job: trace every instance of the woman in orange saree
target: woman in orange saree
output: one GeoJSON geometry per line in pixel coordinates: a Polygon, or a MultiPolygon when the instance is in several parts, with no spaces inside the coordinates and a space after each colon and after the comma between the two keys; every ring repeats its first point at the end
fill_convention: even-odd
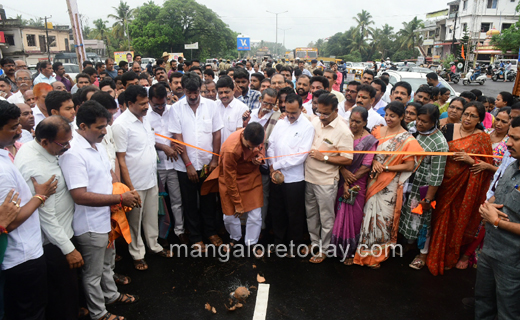
{"type": "MultiPolygon", "coordinates": [[[[354,264],[363,265],[373,268],[379,268],[381,263],[389,257],[389,249],[396,243],[401,209],[403,202],[403,185],[420,163],[421,157],[410,155],[379,155],[374,156],[372,175],[376,176],[369,181],[359,242],[354,259],[354,264]]],[[[406,129],[404,121],[405,106],[397,100],[387,105],[385,118],[387,126],[374,128],[372,133],[379,141],[377,151],[394,151],[423,152],[422,148],[414,137],[406,129]]]]}
{"type": "Polygon", "coordinates": [[[460,257],[460,250],[461,246],[472,242],[475,238],[480,221],[479,207],[486,199],[486,195],[492,176],[488,170],[473,174],[470,169],[475,162],[479,159],[492,164],[492,158],[469,157],[467,153],[493,155],[490,136],[484,132],[481,123],[485,116],[485,108],[480,102],[470,102],[465,104],[461,124],[447,124],[443,132],[449,145],[449,152],[455,152],[454,156],[449,156],[446,163],[444,179],[437,193],[437,205],[432,216],[432,235],[430,245],[430,250],[427,260],[427,265],[432,275],[444,274],[444,270],[450,269],[455,266],[460,257]]]}

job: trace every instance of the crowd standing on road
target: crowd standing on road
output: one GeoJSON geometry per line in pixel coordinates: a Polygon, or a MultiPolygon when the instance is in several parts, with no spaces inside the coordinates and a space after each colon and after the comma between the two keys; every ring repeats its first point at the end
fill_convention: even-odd
{"type": "Polygon", "coordinates": [[[114,240],[121,236],[138,271],[153,269],[145,259],[148,253],[171,259],[175,255],[164,239],[171,228],[179,242],[201,254],[208,252],[210,246],[230,252],[242,245],[258,259],[277,252],[280,246],[291,247],[281,254],[285,257],[306,256],[316,265],[332,257],[347,266],[356,265],[377,269],[402,245],[401,254],[416,247],[420,252],[408,265],[417,271],[426,266],[433,275],[441,275],[453,268],[464,269],[479,262],[475,296],[477,319],[494,319],[498,313],[506,319],[520,318],[520,309],[515,299],[520,293],[517,247],[520,237],[520,103],[509,92],[501,92],[495,98],[483,96],[479,90],[467,91],[450,100],[450,90],[442,86],[436,73],[427,74],[427,81],[414,91],[408,82],[390,83],[390,74],[365,71],[359,81],[346,82],[335,63],[327,67],[315,60],[263,61],[250,60],[238,61],[214,60],[210,63],[159,59],[142,71],[140,57],[137,53],[132,64],[120,63],[117,70],[113,58],[99,63],[83,62],[83,70],[74,79],[67,75],[61,63],[39,62],[37,75],[32,75],[23,61],[5,58],[0,61],[4,74],[0,79],[0,199],[0,255],[3,298],[1,310],[7,319],[76,319],[87,314],[92,319],[125,319],[107,311],[112,305],[138,303],[139,296],[120,292],[118,287],[130,283],[130,277],[113,272],[118,260],[114,240]],[[274,247],[257,246],[272,231],[274,247]],[[163,205],[165,195],[169,197],[169,208],[163,205]]]}

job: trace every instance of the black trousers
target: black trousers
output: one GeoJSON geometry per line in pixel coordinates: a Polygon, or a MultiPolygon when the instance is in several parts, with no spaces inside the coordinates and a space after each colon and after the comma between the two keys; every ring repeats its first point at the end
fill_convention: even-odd
{"type": "Polygon", "coordinates": [[[275,244],[287,244],[292,241],[297,245],[302,243],[306,225],[305,198],[305,181],[290,183],[274,184],[271,180],[270,184],[269,203],[269,214],[271,217],[274,236],[275,244]]]}
{"type": "MultiPolygon", "coordinates": [[[[185,225],[188,229],[190,233],[190,242],[194,243],[202,241],[203,237],[209,237],[217,234],[216,229],[216,217],[215,213],[216,207],[216,194],[212,193],[204,196],[199,195],[203,181],[200,177],[198,183],[194,183],[189,180],[186,172],[178,172],[185,221],[185,225]]],[[[200,175],[200,171],[197,171],[197,175],[200,175]]]]}
{"type": "Polygon", "coordinates": [[[27,261],[15,267],[3,271],[6,280],[5,285],[5,320],[46,320],[45,311],[47,300],[47,275],[45,258],[43,256],[39,258],[27,261]]]}
{"type": "Polygon", "coordinates": [[[51,319],[62,320],[77,319],[79,306],[78,301],[78,286],[77,269],[70,269],[65,256],[59,248],[51,243],[43,246],[45,259],[47,266],[48,292],[48,302],[46,310],[46,318],[51,319]]]}

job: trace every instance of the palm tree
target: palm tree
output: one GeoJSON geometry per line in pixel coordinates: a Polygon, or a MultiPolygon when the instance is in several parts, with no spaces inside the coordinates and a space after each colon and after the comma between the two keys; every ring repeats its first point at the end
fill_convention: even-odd
{"type": "Polygon", "coordinates": [[[127,3],[120,0],[119,7],[113,7],[114,11],[115,9],[116,14],[109,14],[108,17],[116,20],[113,26],[122,26],[123,32],[127,36],[128,45],[130,42],[130,37],[128,29],[128,24],[132,19],[135,9],[131,9],[127,4],[127,3]]]}
{"type": "Polygon", "coordinates": [[[408,22],[403,22],[403,28],[399,32],[402,41],[401,48],[404,48],[413,50],[417,44],[418,46],[422,39],[420,34],[417,30],[424,27],[422,20],[415,17],[412,21],[408,22]]]}
{"type": "Polygon", "coordinates": [[[94,20],[93,23],[95,28],[91,31],[91,36],[95,39],[101,40],[105,41],[105,33],[108,33],[109,31],[106,24],[109,21],[106,21],[100,18],[101,19],[94,20]]]}
{"type": "Polygon", "coordinates": [[[373,41],[375,44],[375,52],[381,52],[381,59],[385,59],[388,48],[390,48],[393,40],[394,40],[395,35],[393,31],[394,28],[386,24],[380,29],[378,28],[374,30],[373,35],[373,41]]]}
{"type": "Polygon", "coordinates": [[[32,18],[28,21],[27,25],[29,26],[38,27],[44,27],[44,22],[43,18],[34,19],[32,18]]]}
{"type": "Polygon", "coordinates": [[[369,35],[372,31],[373,29],[369,26],[375,23],[374,22],[371,15],[368,11],[364,10],[362,10],[362,12],[357,14],[357,16],[352,18],[356,21],[357,25],[356,30],[361,35],[361,39],[363,39],[369,35]]]}

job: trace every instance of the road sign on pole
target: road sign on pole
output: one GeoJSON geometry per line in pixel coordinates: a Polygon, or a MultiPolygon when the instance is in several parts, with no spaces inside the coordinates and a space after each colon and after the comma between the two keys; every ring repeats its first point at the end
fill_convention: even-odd
{"type": "Polygon", "coordinates": [[[240,51],[250,51],[251,49],[250,42],[250,38],[248,37],[237,37],[237,50],[240,51]]]}

